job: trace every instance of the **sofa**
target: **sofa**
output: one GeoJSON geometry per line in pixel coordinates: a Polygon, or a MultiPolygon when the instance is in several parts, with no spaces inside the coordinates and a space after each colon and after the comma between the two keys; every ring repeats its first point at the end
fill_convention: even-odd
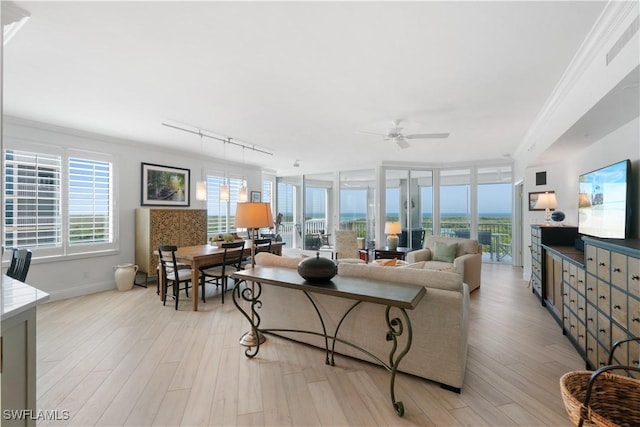
{"type": "MultiPolygon", "coordinates": [[[[458,272],[428,270],[421,268],[424,262],[402,267],[386,267],[367,264],[341,263],[338,268],[338,275],[393,282],[423,285],[426,289],[426,294],[416,308],[407,312],[412,324],[413,338],[411,349],[400,363],[399,370],[440,384],[445,388],[459,392],[463,384],[466,365],[469,322],[469,289],[458,272]]],[[[284,328],[313,331],[322,334],[320,322],[310,302],[303,293],[294,289],[266,285],[262,289],[261,299],[262,304],[258,312],[261,318],[260,329],[279,329],[284,328]]],[[[346,318],[340,329],[339,338],[355,343],[384,361],[388,361],[391,345],[386,339],[385,306],[366,302],[357,306],[346,318]]],[[[353,304],[353,300],[319,294],[312,295],[324,319],[328,333],[332,334],[342,315],[353,304]]],[[[285,257],[261,252],[256,257],[256,265],[290,268],[295,269],[302,258],[285,257]]],[[[277,335],[324,349],[324,337],[302,333],[278,331],[277,335]]],[[[337,342],[336,353],[375,363],[373,358],[350,346],[337,342]]],[[[406,337],[406,333],[399,337],[399,349],[403,348],[406,337]]],[[[318,353],[318,363],[323,363],[323,355],[318,353]]],[[[340,357],[336,356],[336,364],[340,365],[340,357]]]]}
{"type": "Polygon", "coordinates": [[[481,283],[482,246],[477,240],[460,238],[455,238],[436,236],[428,236],[425,241],[423,249],[409,252],[406,256],[406,261],[410,264],[422,261],[426,262],[424,268],[435,270],[449,270],[453,269],[462,275],[464,283],[468,284],[470,292],[479,288],[481,283]],[[453,249],[453,253],[447,253],[448,249],[453,249]]]}

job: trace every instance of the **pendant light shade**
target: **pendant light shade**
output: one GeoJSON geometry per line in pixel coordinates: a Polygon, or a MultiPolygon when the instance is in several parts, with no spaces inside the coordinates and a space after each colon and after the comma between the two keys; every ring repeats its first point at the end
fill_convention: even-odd
{"type": "Polygon", "coordinates": [[[229,201],[229,188],[225,178],[225,182],[220,186],[220,201],[227,202],[229,201]]]}
{"type": "Polygon", "coordinates": [[[207,195],[206,182],[204,181],[198,181],[196,184],[196,200],[201,201],[206,201],[207,199],[207,195]]]}
{"type": "Polygon", "coordinates": [[[240,186],[239,194],[238,198],[239,202],[247,202],[248,200],[248,193],[246,183],[246,181],[243,181],[241,188],[240,186]]]}

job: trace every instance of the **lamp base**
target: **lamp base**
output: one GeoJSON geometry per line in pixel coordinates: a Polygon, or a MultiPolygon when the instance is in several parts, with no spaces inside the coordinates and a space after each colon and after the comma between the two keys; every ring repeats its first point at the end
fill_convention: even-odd
{"type": "Polygon", "coordinates": [[[389,235],[387,238],[387,246],[389,250],[396,250],[398,246],[399,239],[397,235],[389,235]]]}
{"type": "Polygon", "coordinates": [[[266,338],[260,331],[257,331],[257,338],[252,329],[243,335],[239,341],[240,345],[248,347],[254,347],[265,342],[266,338]]]}

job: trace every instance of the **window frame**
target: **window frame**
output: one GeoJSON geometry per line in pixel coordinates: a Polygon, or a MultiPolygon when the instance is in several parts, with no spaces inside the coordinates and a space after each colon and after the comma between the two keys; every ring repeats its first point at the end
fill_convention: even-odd
{"type": "MultiPolygon", "coordinates": [[[[117,212],[118,167],[116,157],[112,154],[50,144],[46,144],[14,138],[5,138],[4,145],[1,154],[3,183],[5,175],[6,163],[6,151],[24,152],[40,155],[57,156],[60,160],[59,207],[59,213],[61,228],[59,245],[48,247],[21,246],[32,250],[34,260],[42,259],[55,260],[61,258],[82,258],[98,254],[115,253],[119,252],[119,222],[117,212]],[[109,188],[109,206],[110,238],[108,242],[73,244],[69,241],[70,229],[70,215],[69,211],[70,199],[70,173],[69,162],[72,157],[88,161],[106,162],[110,165],[109,188]]],[[[6,249],[6,206],[7,202],[6,189],[3,184],[2,193],[2,206],[3,210],[1,218],[3,227],[0,239],[6,249]]],[[[7,254],[12,251],[5,251],[5,256],[3,262],[8,262],[7,254]]]]}

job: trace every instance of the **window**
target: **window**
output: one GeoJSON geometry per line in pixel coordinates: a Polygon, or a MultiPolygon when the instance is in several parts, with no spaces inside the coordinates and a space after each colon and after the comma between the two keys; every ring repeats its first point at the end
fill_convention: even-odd
{"type": "Polygon", "coordinates": [[[242,179],[228,178],[226,180],[229,186],[229,202],[220,201],[220,187],[225,181],[225,177],[217,175],[207,175],[207,197],[208,235],[212,235],[223,234],[236,231],[235,224],[235,213],[239,195],[239,191],[243,181],[242,179]]]}
{"type": "Polygon", "coordinates": [[[4,153],[4,188],[5,202],[3,219],[5,224],[4,243],[5,247],[25,247],[33,250],[35,255],[62,255],[111,249],[115,249],[113,206],[113,167],[110,161],[98,160],[96,156],[72,156],[60,149],[60,154],[31,152],[24,150],[6,149],[4,153]]]}
{"type": "Polygon", "coordinates": [[[111,242],[113,238],[112,234],[111,175],[111,164],[107,162],[82,159],[73,157],[69,159],[69,244],[74,245],[111,242]]]}
{"type": "Polygon", "coordinates": [[[26,247],[31,249],[49,247],[60,247],[62,243],[61,199],[61,157],[53,155],[32,153],[13,150],[5,150],[4,190],[5,198],[5,227],[4,246],[9,247],[26,247]]]}

